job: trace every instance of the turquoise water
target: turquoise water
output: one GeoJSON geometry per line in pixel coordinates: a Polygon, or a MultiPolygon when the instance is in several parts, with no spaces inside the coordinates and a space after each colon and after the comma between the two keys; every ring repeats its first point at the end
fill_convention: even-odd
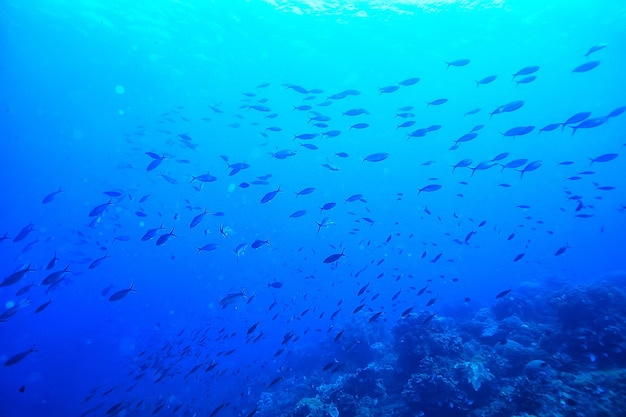
{"type": "MultiPolygon", "coordinates": [[[[340,415],[565,415],[591,409],[584,396],[619,392],[618,377],[625,365],[624,308],[626,209],[624,166],[626,9],[620,2],[448,1],[211,1],[48,1],[6,2],[0,6],[2,59],[0,63],[3,188],[0,264],[0,416],[74,415],[289,416],[340,415]],[[420,346],[444,345],[457,337],[462,346],[416,356],[420,346]],[[522,402],[524,383],[535,388],[536,402],[522,402]],[[565,382],[584,377],[595,382],[590,389],[565,382]],[[467,330],[486,323],[499,330],[489,334],[467,330]],[[527,366],[532,359],[548,364],[537,372],[527,366]],[[525,353],[511,356],[502,350],[513,345],[525,353]],[[367,390],[367,377],[384,386],[367,390]]],[[[609,394],[603,409],[614,414],[622,405],[609,394]]]]}

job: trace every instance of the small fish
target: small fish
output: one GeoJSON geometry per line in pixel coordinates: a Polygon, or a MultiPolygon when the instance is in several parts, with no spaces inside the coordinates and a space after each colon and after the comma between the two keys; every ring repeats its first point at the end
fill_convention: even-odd
{"type": "Polygon", "coordinates": [[[53,257],[49,262],[48,262],[45,268],[47,270],[53,269],[56,264],[56,261],[60,259],[57,256],[56,250],[53,257]]]}
{"type": "Polygon", "coordinates": [[[569,245],[565,245],[567,246],[560,247],[554,254],[554,256],[559,256],[563,254],[569,247],[569,245]]]}
{"type": "Polygon", "coordinates": [[[594,158],[588,158],[591,162],[590,161],[590,166],[594,164],[595,163],[602,163],[611,161],[617,158],[619,154],[615,153],[607,153],[594,158]]]}
{"type": "Polygon", "coordinates": [[[356,116],[363,115],[363,114],[367,115],[371,114],[365,109],[361,108],[357,108],[355,109],[351,109],[343,113],[344,116],[356,116]]]}
{"type": "Polygon", "coordinates": [[[412,77],[399,82],[399,85],[406,86],[410,86],[415,84],[419,82],[420,80],[420,78],[416,77],[412,77]]]}
{"type": "Polygon", "coordinates": [[[495,298],[498,299],[502,298],[509,294],[510,293],[512,289],[507,289],[497,294],[495,298]]]}
{"type": "Polygon", "coordinates": [[[485,77],[480,80],[476,81],[475,80],[477,88],[478,86],[488,84],[496,80],[497,76],[498,75],[491,75],[486,77],[485,77]]]}
{"type": "Polygon", "coordinates": [[[36,352],[35,347],[36,346],[32,346],[29,350],[18,353],[12,356],[5,361],[4,366],[11,366],[16,364],[20,362],[30,354],[34,352],[36,352]]]}
{"type": "Polygon", "coordinates": [[[197,248],[197,254],[201,252],[202,251],[208,251],[208,252],[217,250],[219,247],[219,245],[214,243],[209,243],[205,245],[197,248]]]}
{"type": "Polygon", "coordinates": [[[517,262],[521,260],[525,255],[525,253],[521,253],[517,255],[516,255],[514,259],[513,258],[513,262],[517,262]]]}
{"type": "Polygon", "coordinates": [[[368,319],[368,323],[371,323],[375,321],[382,315],[382,311],[380,311],[374,314],[368,319]]]}
{"type": "Polygon", "coordinates": [[[427,101],[427,106],[436,106],[444,104],[449,100],[445,98],[439,98],[441,99],[436,99],[432,101],[428,102],[427,101]]]}
{"type": "Polygon", "coordinates": [[[114,293],[110,296],[108,300],[112,302],[114,301],[118,301],[124,298],[131,292],[136,292],[138,291],[134,289],[134,282],[132,282],[129,288],[118,291],[114,293]]]}
{"type": "Polygon", "coordinates": [[[289,218],[296,218],[304,216],[307,212],[306,210],[298,210],[289,215],[289,218]]]}
{"type": "Polygon", "coordinates": [[[207,208],[205,208],[203,213],[201,213],[195,216],[190,223],[189,227],[192,228],[196,227],[203,219],[207,214],[210,214],[210,212],[205,209],[207,208]]]}
{"type": "Polygon", "coordinates": [[[572,70],[572,73],[580,73],[587,72],[594,69],[600,65],[600,61],[589,61],[585,63],[578,66],[572,70]]]}
{"type": "Polygon", "coordinates": [[[147,241],[153,238],[159,230],[163,230],[164,228],[162,224],[159,227],[150,229],[146,231],[146,233],[142,236],[141,240],[143,241],[147,241]]]}
{"type": "Polygon", "coordinates": [[[12,285],[18,282],[29,272],[35,271],[36,270],[30,268],[30,264],[24,268],[13,273],[9,275],[0,283],[0,287],[12,285]]]}
{"type": "Polygon", "coordinates": [[[322,261],[324,262],[322,263],[333,263],[339,260],[341,257],[346,256],[344,253],[343,249],[342,251],[343,252],[330,255],[322,261]]]}
{"type": "Polygon", "coordinates": [[[447,70],[450,66],[459,67],[465,66],[467,65],[471,62],[470,59],[460,59],[452,61],[448,62],[444,62],[447,64],[447,70]]]}
{"type": "Polygon", "coordinates": [[[108,252],[103,256],[98,258],[92,261],[88,267],[88,269],[93,269],[99,266],[105,259],[109,258],[108,252]]]}
{"type": "Polygon", "coordinates": [[[379,93],[382,94],[387,94],[392,93],[398,90],[399,88],[399,86],[385,86],[387,87],[383,87],[379,88],[379,93]]]}
{"type": "Polygon", "coordinates": [[[593,45],[583,56],[587,58],[587,57],[593,53],[594,53],[603,49],[608,45],[604,43],[600,43],[600,44],[593,45]]]}
{"type": "Polygon", "coordinates": [[[442,188],[442,186],[438,184],[429,184],[424,187],[420,188],[418,186],[418,195],[422,192],[433,192],[438,190],[442,188]]]}
{"type": "Polygon", "coordinates": [[[533,74],[539,70],[541,68],[538,66],[529,66],[521,69],[514,74],[513,73],[513,78],[523,75],[528,75],[533,74]]]}
{"type": "Polygon", "coordinates": [[[56,191],[51,193],[45,196],[42,201],[42,204],[47,204],[53,201],[57,194],[64,192],[63,191],[61,187],[56,191]]]}
{"type": "Polygon", "coordinates": [[[521,175],[520,178],[523,178],[524,173],[533,171],[541,167],[542,163],[541,161],[533,161],[529,163],[523,168],[524,169],[519,170],[521,175]]]}
{"type": "Polygon", "coordinates": [[[44,303],[37,307],[36,311],[35,309],[35,314],[37,314],[41,312],[48,307],[48,305],[53,301],[51,300],[44,303]]]}
{"type": "Polygon", "coordinates": [[[174,229],[173,227],[169,233],[162,234],[157,240],[156,243],[157,246],[161,246],[165,244],[171,236],[177,237],[174,233],[174,229]]]}
{"type": "Polygon", "coordinates": [[[112,200],[109,200],[107,203],[101,204],[95,207],[90,211],[89,216],[90,217],[95,217],[99,216],[104,213],[105,210],[112,204],[112,200]]]}
{"type": "Polygon", "coordinates": [[[269,238],[265,240],[260,240],[258,239],[254,241],[251,245],[251,248],[256,249],[258,249],[264,246],[271,246],[269,239],[269,238]]]}
{"type": "Polygon", "coordinates": [[[279,186],[277,190],[272,191],[265,194],[260,201],[261,204],[264,204],[269,202],[273,200],[277,194],[281,191],[279,186]]]}
{"type": "Polygon", "coordinates": [[[422,323],[423,326],[427,325],[436,315],[438,313],[436,312],[427,317],[422,323]]]}
{"type": "Polygon", "coordinates": [[[379,153],[375,153],[365,156],[367,157],[364,157],[362,162],[379,162],[383,161],[389,157],[389,154],[384,152],[377,152],[379,153]]]}

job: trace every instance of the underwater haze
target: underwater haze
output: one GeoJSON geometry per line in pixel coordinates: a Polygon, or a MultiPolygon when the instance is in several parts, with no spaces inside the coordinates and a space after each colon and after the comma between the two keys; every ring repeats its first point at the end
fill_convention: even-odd
{"type": "Polygon", "coordinates": [[[0,221],[0,417],[61,416],[355,417],[624,416],[626,381],[626,5],[616,0],[579,1],[483,0],[297,0],[137,0],[7,0],[0,5],[0,71],[3,193],[0,221]]]}

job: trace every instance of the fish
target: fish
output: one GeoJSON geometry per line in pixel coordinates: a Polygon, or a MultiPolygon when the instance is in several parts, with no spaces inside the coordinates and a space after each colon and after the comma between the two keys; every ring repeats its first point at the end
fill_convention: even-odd
{"type": "Polygon", "coordinates": [[[352,125],[349,130],[356,129],[364,129],[369,127],[370,125],[367,123],[359,123],[352,125]]]}
{"type": "Polygon", "coordinates": [[[521,253],[517,255],[516,255],[514,259],[513,258],[513,262],[517,262],[521,260],[525,255],[525,253],[521,253]]]}
{"type": "Polygon", "coordinates": [[[559,123],[551,123],[539,129],[538,134],[542,133],[543,132],[547,132],[552,131],[558,128],[558,127],[562,125],[559,123]]]}
{"type": "Polygon", "coordinates": [[[34,352],[38,352],[35,350],[35,346],[33,345],[30,349],[22,352],[20,352],[10,357],[5,361],[4,366],[12,366],[20,362],[29,355],[34,352]]]}
{"type": "Polygon", "coordinates": [[[56,271],[51,273],[42,281],[41,285],[50,285],[54,283],[67,273],[71,273],[72,272],[68,270],[69,266],[68,264],[63,270],[56,271]]]}
{"type": "Polygon", "coordinates": [[[600,61],[589,61],[576,67],[572,70],[572,73],[582,73],[587,72],[594,69],[600,65],[600,61]]]}
{"type": "Polygon", "coordinates": [[[331,138],[339,136],[341,133],[341,131],[337,130],[332,130],[322,133],[322,138],[327,137],[327,138],[331,138]]]}
{"type": "Polygon", "coordinates": [[[205,208],[203,213],[201,213],[195,216],[190,223],[189,227],[192,228],[193,228],[200,224],[203,219],[207,214],[211,214],[210,212],[205,209],[207,208],[205,208]]]}
{"type": "Polygon", "coordinates": [[[206,174],[202,174],[197,176],[191,176],[192,178],[190,182],[190,184],[194,182],[195,181],[199,181],[205,183],[209,183],[214,182],[218,180],[218,178],[214,176],[207,172],[206,174]]]}
{"type": "Polygon", "coordinates": [[[269,238],[265,240],[260,240],[258,239],[254,241],[251,245],[251,248],[256,249],[260,248],[266,245],[268,246],[272,246],[270,245],[269,238]]]}
{"type": "Polygon", "coordinates": [[[426,307],[432,306],[437,300],[437,298],[432,298],[426,303],[426,307]]]}
{"type": "Polygon", "coordinates": [[[13,273],[8,275],[0,284],[0,287],[13,285],[14,284],[18,282],[29,272],[35,271],[35,269],[32,269],[30,264],[29,263],[26,267],[13,273]]]}
{"type": "Polygon", "coordinates": [[[479,108],[475,108],[466,112],[464,115],[465,116],[476,114],[480,112],[482,110],[479,108]]]}
{"type": "Polygon", "coordinates": [[[564,122],[560,124],[562,128],[562,132],[564,130],[565,126],[582,122],[590,117],[592,113],[588,111],[582,111],[584,112],[579,112],[571,116],[564,122]]]}
{"type": "Polygon", "coordinates": [[[569,126],[572,130],[572,137],[576,132],[577,130],[582,128],[583,129],[594,128],[603,125],[608,119],[606,116],[604,117],[598,117],[585,120],[581,122],[575,126],[569,126]]]}
{"type": "Polygon", "coordinates": [[[567,245],[562,247],[561,247],[556,250],[554,254],[554,256],[559,256],[563,254],[569,247],[569,245],[567,245]]]}
{"type": "Polygon", "coordinates": [[[174,233],[174,226],[169,233],[167,233],[160,235],[156,242],[157,247],[158,246],[161,246],[165,244],[171,236],[176,237],[177,237],[174,233]]]}
{"type": "Polygon", "coordinates": [[[516,77],[523,75],[527,75],[532,74],[538,71],[541,68],[538,66],[529,66],[521,69],[515,73],[513,75],[513,79],[516,77]]]}
{"type": "Polygon", "coordinates": [[[437,312],[436,312],[434,313],[433,313],[427,317],[426,318],[422,323],[423,326],[427,325],[437,314],[437,312]]]}
{"type": "Polygon", "coordinates": [[[295,193],[296,195],[296,197],[303,195],[307,195],[313,193],[315,190],[315,188],[311,187],[307,187],[309,188],[305,188],[300,191],[295,193]]]}
{"type": "Polygon", "coordinates": [[[237,245],[234,250],[235,254],[236,252],[237,259],[238,261],[240,256],[243,256],[248,245],[246,243],[242,243],[242,244],[237,245]]]}
{"type": "Polygon", "coordinates": [[[91,217],[97,217],[103,214],[108,207],[113,204],[111,198],[107,203],[101,204],[93,208],[90,212],[88,216],[91,217]]]}
{"type": "Polygon", "coordinates": [[[365,109],[361,108],[356,108],[354,109],[350,109],[343,113],[344,116],[356,116],[363,115],[363,114],[367,115],[371,114],[365,109]]]}
{"type": "Polygon", "coordinates": [[[323,263],[329,264],[327,263],[333,263],[339,260],[341,257],[346,256],[344,253],[343,249],[342,252],[333,254],[330,255],[323,260],[323,263]]]}
{"type": "Polygon", "coordinates": [[[520,126],[512,128],[511,128],[501,134],[505,137],[511,137],[522,136],[530,133],[534,130],[535,126],[520,126]]]}
{"type": "Polygon", "coordinates": [[[110,296],[108,300],[112,302],[121,300],[127,296],[130,292],[136,292],[138,291],[134,289],[134,282],[132,282],[129,288],[118,291],[114,293],[110,296]]]}
{"type": "Polygon", "coordinates": [[[37,307],[36,311],[35,309],[35,314],[37,314],[41,312],[48,307],[52,300],[50,300],[46,302],[37,307]]]}
{"type": "Polygon", "coordinates": [[[298,210],[289,215],[289,218],[296,218],[301,217],[305,215],[306,215],[307,211],[305,210],[298,210]]]}
{"type": "Polygon", "coordinates": [[[399,88],[400,87],[395,85],[393,86],[388,86],[379,88],[379,93],[382,94],[387,94],[392,93],[398,90],[399,88]]]}
{"type": "Polygon", "coordinates": [[[537,77],[533,75],[531,75],[518,80],[516,80],[516,86],[518,86],[521,84],[527,84],[533,82],[537,77]]]}
{"type": "Polygon", "coordinates": [[[364,201],[363,198],[363,194],[354,194],[344,200],[347,203],[352,203],[358,200],[360,201],[364,201]]]}
{"type": "Polygon", "coordinates": [[[441,99],[436,99],[432,101],[428,102],[427,101],[427,106],[436,106],[444,104],[449,100],[445,98],[439,98],[441,99]]]}
{"type": "Polygon", "coordinates": [[[146,171],[151,171],[157,168],[163,161],[166,157],[164,153],[161,157],[157,154],[150,152],[146,152],[146,154],[152,158],[153,158],[153,162],[152,160],[149,165],[146,167],[146,171]]]}
{"type": "Polygon", "coordinates": [[[528,159],[523,158],[521,159],[517,159],[509,162],[503,165],[501,165],[502,167],[501,173],[505,168],[513,169],[517,168],[527,163],[528,159]]]}
{"type": "Polygon", "coordinates": [[[466,142],[470,141],[474,139],[478,136],[478,134],[474,132],[472,132],[470,133],[464,134],[464,135],[458,138],[455,142],[455,144],[462,142],[466,142]]]}
{"type": "Polygon", "coordinates": [[[524,168],[518,170],[520,173],[520,178],[524,178],[524,174],[527,172],[530,172],[535,170],[540,167],[541,167],[541,161],[532,161],[527,164],[524,168]]]}
{"type": "Polygon", "coordinates": [[[626,112],[626,106],[620,106],[611,111],[611,112],[605,117],[610,118],[616,117],[626,112]]]}
{"type": "Polygon", "coordinates": [[[201,247],[198,247],[197,250],[197,254],[201,252],[202,251],[214,251],[218,249],[219,247],[219,245],[215,243],[208,243],[201,247]]]}
{"type": "Polygon", "coordinates": [[[334,208],[336,205],[336,203],[334,202],[328,202],[330,203],[326,203],[321,207],[320,208],[320,213],[324,211],[330,210],[334,208]]]}
{"type": "Polygon", "coordinates": [[[279,376],[271,381],[267,387],[267,389],[269,389],[281,382],[284,378],[283,376],[279,376]]]}
{"type": "Polygon", "coordinates": [[[617,158],[619,154],[615,153],[608,153],[596,157],[594,158],[588,158],[590,161],[590,166],[594,164],[595,163],[602,163],[611,161],[617,158]]]}
{"type": "Polygon", "coordinates": [[[282,288],[283,284],[280,282],[275,280],[275,281],[272,282],[267,284],[268,288],[273,288],[277,289],[282,288]]]}
{"type": "Polygon", "coordinates": [[[422,192],[433,192],[438,190],[442,188],[442,186],[438,184],[430,184],[420,188],[418,186],[418,195],[422,192]]]}
{"type": "Polygon", "coordinates": [[[453,172],[457,169],[455,168],[469,167],[472,163],[473,162],[472,159],[464,159],[451,166],[453,168],[452,172],[453,172]]]}
{"type": "Polygon", "coordinates": [[[501,292],[497,294],[495,298],[498,299],[502,298],[509,294],[512,290],[513,289],[506,289],[508,290],[501,291],[501,292]]]}
{"type": "Polygon", "coordinates": [[[367,157],[364,157],[362,162],[379,162],[383,161],[388,158],[389,158],[389,154],[384,152],[377,152],[379,153],[375,153],[365,156],[367,157]]]}
{"type": "Polygon", "coordinates": [[[63,190],[60,186],[59,189],[45,196],[42,200],[42,204],[48,204],[53,201],[55,197],[59,194],[63,192],[63,190]]]}
{"type": "Polygon", "coordinates": [[[163,230],[165,229],[162,224],[159,227],[150,229],[146,231],[146,233],[142,236],[141,240],[143,241],[147,241],[152,239],[156,234],[159,230],[163,230]]]}
{"type": "Polygon", "coordinates": [[[444,62],[447,64],[447,68],[448,70],[450,66],[458,67],[462,67],[467,65],[472,61],[469,59],[459,59],[452,61],[448,62],[444,62]]]}
{"type": "Polygon", "coordinates": [[[273,200],[277,194],[281,191],[280,186],[275,190],[270,192],[269,192],[264,195],[260,201],[261,204],[264,204],[269,202],[273,200]]]}
{"type": "Polygon", "coordinates": [[[582,56],[587,57],[593,53],[594,53],[603,49],[608,45],[604,43],[600,43],[600,44],[593,45],[593,46],[589,48],[589,50],[582,56]]]}
{"type": "Polygon", "coordinates": [[[482,78],[481,80],[475,81],[477,87],[481,85],[489,84],[497,79],[497,75],[492,75],[482,78]]]}
{"type": "Polygon", "coordinates": [[[105,259],[109,258],[108,252],[103,256],[95,259],[89,264],[88,269],[93,269],[99,266],[105,259]]]}
{"type": "Polygon", "coordinates": [[[21,241],[25,239],[31,232],[35,230],[33,224],[31,223],[21,229],[19,233],[13,238],[13,242],[16,243],[21,241]]]}
{"type": "Polygon", "coordinates": [[[420,80],[420,78],[416,77],[412,77],[399,82],[398,84],[402,86],[411,86],[419,82],[420,80]]]}
{"type": "Polygon", "coordinates": [[[375,321],[382,315],[382,311],[379,311],[374,314],[368,319],[368,323],[371,323],[375,321]]]}

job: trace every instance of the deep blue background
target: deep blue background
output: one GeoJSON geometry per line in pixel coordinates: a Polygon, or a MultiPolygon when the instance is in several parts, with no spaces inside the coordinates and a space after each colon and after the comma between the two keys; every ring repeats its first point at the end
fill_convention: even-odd
{"type": "Polygon", "coordinates": [[[225,2],[5,2],[0,6],[1,36],[0,89],[3,181],[0,232],[12,238],[30,222],[36,228],[23,242],[1,241],[1,279],[29,263],[37,269],[15,285],[0,289],[3,310],[27,297],[31,304],[0,325],[0,361],[36,345],[37,351],[15,366],[0,368],[0,415],[78,415],[90,407],[78,404],[92,388],[114,389],[101,412],[122,399],[143,398],[151,407],[159,400],[186,401],[190,410],[212,410],[223,401],[231,402],[230,415],[252,409],[269,382],[279,375],[296,378],[328,363],[335,355],[324,351],[340,327],[367,344],[383,340],[402,311],[414,304],[418,312],[431,297],[439,298],[430,311],[473,310],[490,303],[500,290],[530,286],[553,289],[564,283],[592,281],[625,269],[624,115],[572,136],[570,128],[537,134],[539,128],[585,110],[598,118],[625,104],[626,12],[619,1],[597,2],[507,2],[464,4],[362,4],[318,10],[303,3],[225,2]],[[173,356],[192,343],[199,355],[176,362],[175,376],[155,385],[152,370],[139,383],[126,375],[141,363],[140,353],[155,354],[170,342],[173,356]],[[504,152],[511,153],[505,162],[519,158],[543,161],[539,169],[524,175],[497,167],[477,172],[449,167],[467,157],[475,164],[504,152]],[[45,265],[57,251],[57,269],[71,265],[66,284],[48,294],[39,285],[20,298],[13,294],[24,285],[45,279],[45,265]],[[162,246],[140,240],[146,230],[161,225],[177,235],[162,246]],[[293,135],[341,129],[339,137],[310,140],[319,150],[308,150],[293,135]],[[592,45],[609,45],[588,58],[602,63],[588,73],[571,73],[592,45]],[[109,199],[103,191],[123,191],[93,228],[88,212],[109,199]],[[529,65],[540,65],[535,82],[516,86],[510,75],[529,65]],[[327,129],[312,126],[310,113],[292,109],[303,103],[332,118],[327,129]],[[134,282],[138,292],[112,303],[100,294],[111,283],[115,292],[134,282]],[[255,299],[222,309],[219,302],[226,294],[243,290],[255,299]],[[199,361],[218,360],[220,372],[183,376],[199,361]],[[269,238],[271,246],[248,250],[238,261],[233,249],[239,244],[269,238]],[[405,119],[395,117],[401,106],[414,106],[414,128],[396,129],[405,119]],[[485,125],[476,139],[449,151],[455,140],[479,123],[485,125]],[[526,101],[519,111],[488,117],[495,108],[513,100],[526,101]],[[421,82],[386,95],[378,89],[415,76],[421,82]],[[511,127],[537,126],[527,137],[505,138],[500,134],[511,127]],[[422,138],[406,139],[408,131],[437,124],[443,128],[422,138]],[[231,177],[221,154],[251,167],[231,177]],[[219,179],[196,190],[189,180],[208,171],[219,179]],[[246,343],[245,332],[256,321],[265,336],[257,343],[246,343]],[[156,170],[146,172],[150,151],[169,156],[156,170]],[[356,292],[369,281],[367,308],[355,316],[351,311],[363,302],[356,292]],[[361,93],[320,107],[331,95],[349,88],[361,93]],[[285,84],[324,91],[309,101],[285,84]],[[208,216],[193,230],[188,223],[205,208],[224,217],[208,216]],[[607,153],[621,154],[611,162],[590,166],[589,159],[607,153]],[[374,152],[389,152],[388,160],[371,164],[361,159],[374,152]],[[263,98],[276,116],[246,108],[263,98]],[[297,155],[280,161],[269,154],[284,149],[298,150],[297,155]],[[343,249],[346,255],[335,265],[322,263],[324,258],[343,249]],[[442,190],[418,195],[417,188],[432,183],[442,184],[442,190]],[[341,114],[352,108],[366,108],[371,114],[351,118],[341,114]],[[268,185],[237,186],[271,173],[268,185]],[[446,61],[471,58],[470,65],[446,69],[446,61]],[[99,268],[88,269],[89,262],[107,253],[111,256],[99,268]],[[366,326],[362,323],[379,310],[386,321],[366,326]],[[278,188],[282,190],[271,203],[259,204],[264,194],[278,188]],[[335,223],[317,233],[316,223],[328,215],[335,223]],[[218,242],[219,250],[196,254],[196,247],[218,242]],[[282,336],[291,330],[301,339],[281,346],[282,336]],[[497,73],[494,83],[476,87],[475,80],[497,73]],[[47,205],[41,199],[61,186],[64,191],[47,205]],[[183,147],[179,134],[190,135],[197,149],[183,147]],[[578,213],[569,193],[580,196],[586,207],[578,213]],[[587,169],[596,172],[577,181],[565,179],[587,169]],[[194,332],[205,332],[208,341],[200,348],[194,332]],[[314,194],[296,197],[295,191],[315,186],[314,194]],[[447,104],[426,107],[425,102],[447,97],[447,104]],[[51,298],[53,304],[37,315],[34,309],[51,298]],[[358,192],[367,202],[343,202],[358,192]],[[432,278],[429,295],[415,295],[432,278]],[[326,202],[338,202],[330,212],[319,213],[326,202]],[[231,229],[227,240],[219,234],[220,224],[231,229]],[[371,125],[362,131],[349,128],[360,121],[371,125]],[[288,215],[301,208],[308,212],[295,220],[288,215]],[[325,162],[341,168],[336,173],[321,166],[325,162]],[[327,332],[340,299],[342,309],[327,332]],[[164,181],[161,174],[177,179],[177,186],[164,181]],[[560,257],[553,254],[564,245],[571,246],[560,257]],[[463,116],[474,107],[483,109],[477,115],[463,116]],[[284,284],[282,288],[267,287],[274,279],[284,284]],[[609,191],[596,190],[596,185],[617,187],[609,191]],[[236,349],[228,358],[218,352],[236,349]],[[219,340],[221,331],[235,336],[219,340]],[[30,251],[24,245],[38,239],[30,251]],[[143,205],[139,197],[152,194],[143,205]],[[272,358],[282,346],[285,354],[272,358]],[[470,231],[478,232],[463,244],[470,231]]]}

